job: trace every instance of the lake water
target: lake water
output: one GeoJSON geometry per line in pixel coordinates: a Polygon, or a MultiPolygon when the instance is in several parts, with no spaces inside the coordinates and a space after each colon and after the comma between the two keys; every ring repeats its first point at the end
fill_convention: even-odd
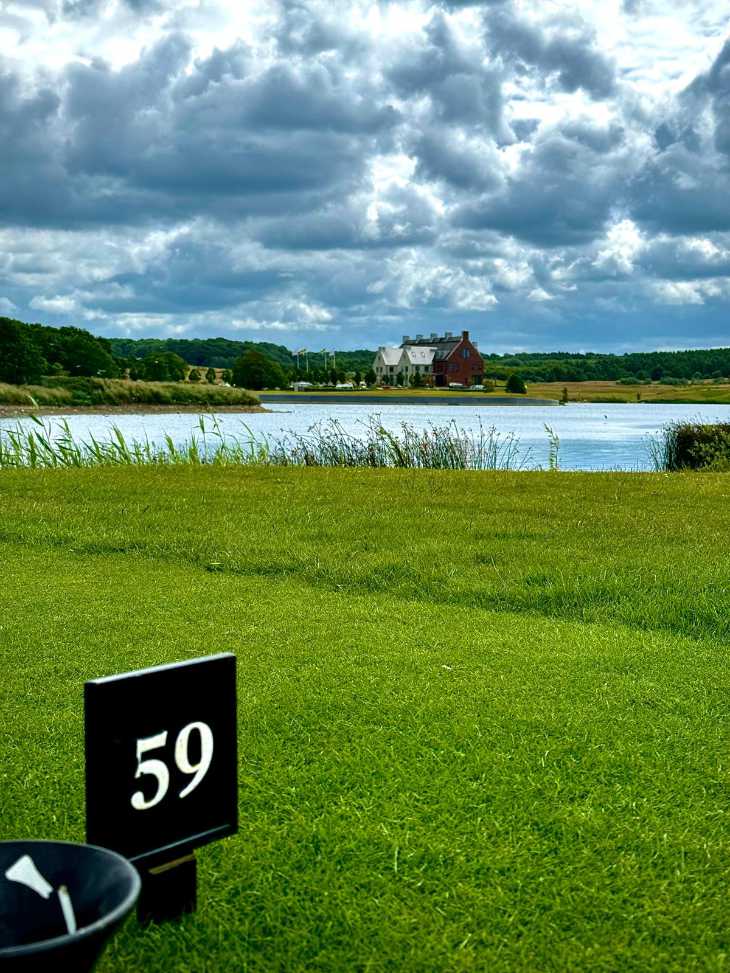
{"type": "MultiPolygon", "coordinates": [[[[549,451],[548,425],[559,438],[559,467],[565,470],[650,470],[652,466],[648,445],[650,437],[658,434],[664,425],[677,420],[730,421],[730,405],[594,404],[571,403],[563,407],[470,407],[345,404],[335,402],[323,404],[272,405],[269,413],[238,414],[226,413],[216,416],[226,436],[282,438],[287,432],[305,432],[318,422],[337,420],[347,432],[358,434],[371,417],[377,415],[386,428],[396,432],[404,421],[418,428],[455,422],[462,431],[479,434],[479,430],[494,427],[502,436],[514,435],[519,443],[519,464],[526,468],[547,468],[549,451]]],[[[166,434],[179,444],[199,432],[197,416],[191,412],[118,415],[71,415],[64,417],[49,417],[44,421],[56,425],[62,418],[68,422],[75,438],[82,439],[92,435],[98,439],[107,439],[112,425],[118,425],[127,440],[147,438],[151,441],[162,441],[166,434]]],[[[29,421],[25,419],[0,419],[0,429],[29,421]]]]}

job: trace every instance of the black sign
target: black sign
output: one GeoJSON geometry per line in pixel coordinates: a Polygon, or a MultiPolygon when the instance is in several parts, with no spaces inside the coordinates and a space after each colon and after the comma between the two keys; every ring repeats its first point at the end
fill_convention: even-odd
{"type": "Polygon", "coordinates": [[[183,856],[194,848],[234,833],[237,829],[236,659],[230,653],[88,681],[85,686],[86,800],[87,842],[109,848],[146,865],[183,856]]]}

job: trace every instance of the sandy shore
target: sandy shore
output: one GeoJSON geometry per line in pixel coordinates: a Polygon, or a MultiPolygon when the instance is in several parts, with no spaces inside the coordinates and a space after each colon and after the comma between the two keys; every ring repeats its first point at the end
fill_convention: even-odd
{"type": "Polygon", "coordinates": [[[261,413],[273,411],[260,406],[250,407],[236,405],[207,407],[200,405],[173,404],[169,405],[139,403],[135,404],[128,403],[119,405],[75,406],[34,406],[0,404],[0,418],[20,417],[29,415],[46,416],[59,416],[83,414],[99,415],[149,414],[153,413],[184,414],[239,413],[261,413]]]}

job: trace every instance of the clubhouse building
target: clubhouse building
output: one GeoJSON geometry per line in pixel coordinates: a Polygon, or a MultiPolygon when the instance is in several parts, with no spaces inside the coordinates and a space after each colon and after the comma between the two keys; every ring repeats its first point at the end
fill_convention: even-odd
{"type": "Polygon", "coordinates": [[[467,386],[483,383],[483,360],[475,344],[470,340],[468,331],[462,331],[460,337],[447,332],[442,336],[433,333],[429,336],[418,335],[414,338],[405,335],[399,347],[380,346],[374,360],[373,367],[378,384],[391,385],[404,385],[421,384],[439,387],[447,387],[452,384],[467,386]]]}

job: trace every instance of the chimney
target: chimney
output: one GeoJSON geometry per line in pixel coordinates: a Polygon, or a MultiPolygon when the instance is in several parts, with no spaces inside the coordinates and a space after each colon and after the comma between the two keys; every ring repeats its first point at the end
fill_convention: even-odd
{"type": "Polygon", "coordinates": [[[433,342],[437,341],[438,338],[437,333],[432,332],[430,336],[430,340],[433,342]]]}
{"type": "Polygon", "coordinates": [[[462,340],[468,340],[469,338],[469,331],[467,330],[463,330],[462,333],[462,340]]]}
{"type": "Polygon", "coordinates": [[[409,343],[410,342],[410,338],[408,335],[404,335],[402,339],[402,344],[404,345],[409,343]]]}
{"type": "Polygon", "coordinates": [[[447,339],[451,339],[453,336],[451,332],[450,331],[446,331],[445,334],[445,338],[447,339]]]}
{"type": "Polygon", "coordinates": [[[422,334],[417,334],[416,336],[416,340],[418,341],[422,340],[423,336],[422,334]]]}

